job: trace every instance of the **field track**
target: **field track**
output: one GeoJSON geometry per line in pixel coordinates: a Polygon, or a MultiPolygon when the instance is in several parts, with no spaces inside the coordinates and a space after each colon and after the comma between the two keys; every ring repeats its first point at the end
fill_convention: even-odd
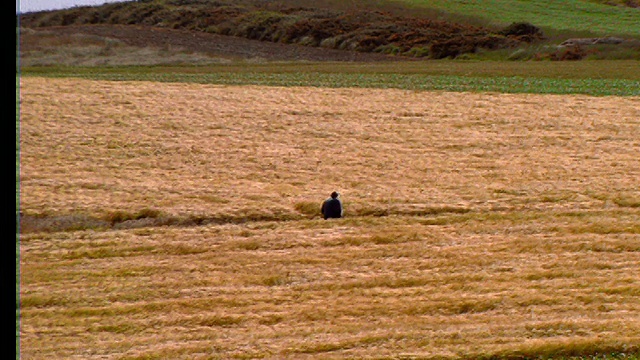
{"type": "Polygon", "coordinates": [[[234,86],[141,82],[117,82],[25,77],[20,79],[20,210],[33,218],[108,219],[118,212],[156,211],[173,217],[244,218],[244,222],[195,226],[130,226],[64,231],[25,232],[20,238],[21,350],[23,359],[142,359],[291,358],[470,358],[484,356],[590,355],[600,353],[638,352],[640,340],[640,222],[640,97],[607,97],[431,92],[382,89],[234,86]],[[336,221],[319,220],[315,211],[332,190],[341,191],[348,216],[336,221]]]}

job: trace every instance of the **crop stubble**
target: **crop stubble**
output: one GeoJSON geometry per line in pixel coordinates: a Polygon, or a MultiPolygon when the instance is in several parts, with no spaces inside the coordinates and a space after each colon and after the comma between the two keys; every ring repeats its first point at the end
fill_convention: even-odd
{"type": "Polygon", "coordinates": [[[529,199],[537,206],[559,206],[536,201],[535,196],[567,196],[574,200],[560,205],[589,207],[594,193],[637,197],[639,104],[638,98],[451,93],[390,90],[210,86],[132,82],[110,82],[25,78],[21,79],[21,162],[22,210],[28,212],[49,211],[67,213],[82,211],[91,213],[144,207],[157,208],[170,213],[229,212],[250,208],[292,211],[296,201],[318,201],[335,188],[342,192],[347,203],[372,205],[423,204],[459,205],[477,208],[508,207],[529,199]]]}
{"type": "Polygon", "coordinates": [[[21,238],[22,351],[25,358],[115,358],[145,356],[162,358],[269,357],[323,354],[328,357],[412,354],[426,357],[556,351],[587,353],[605,349],[625,350],[638,343],[638,278],[640,103],[638,98],[425,92],[395,90],[294,88],[94,81],[27,77],[21,79],[21,162],[20,203],[23,214],[50,215],[83,213],[98,217],[119,210],[158,209],[167,214],[267,214],[271,218],[296,219],[299,204],[320,203],[333,189],[343,193],[347,218],[329,222],[303,215],[299,220],[121,230],[24,234],[21,238]]]}

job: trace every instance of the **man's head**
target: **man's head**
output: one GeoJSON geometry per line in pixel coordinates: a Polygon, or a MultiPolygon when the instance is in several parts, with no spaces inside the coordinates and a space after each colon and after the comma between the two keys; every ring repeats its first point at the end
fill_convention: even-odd
{"type": "Polygon", "coordinates": [[[334,199],[338,197],[339,195],[339,193],[335,191],[331,193],[331,198],[335,198],[334,199]]]}

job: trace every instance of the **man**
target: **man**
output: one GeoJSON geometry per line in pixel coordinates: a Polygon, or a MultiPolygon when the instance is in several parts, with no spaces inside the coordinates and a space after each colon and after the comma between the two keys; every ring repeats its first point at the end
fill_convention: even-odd
{"type": "Polygon", "coordinates": [[[341,200],[337,198],[341,195],[335,191],[331,193],[331,197],[325,200],[322,205],[321,210],[323,216],[326,221],[329,218],[341,218],[343,215],[343,209],[341,200]]]}

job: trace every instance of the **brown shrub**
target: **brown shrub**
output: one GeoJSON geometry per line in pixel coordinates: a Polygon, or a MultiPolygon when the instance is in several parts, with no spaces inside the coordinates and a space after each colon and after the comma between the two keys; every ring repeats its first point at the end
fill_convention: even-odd
{"type": "Polygon", "coordinates": [[[587,56],[589,52],[583,48],[579,46],[574,46],[572,47],[566,47],[568,48],[558,50],[550,55],[550,59],[554,61],[573,61],[580,60],[587,56]]]}
{"type": "Polygon", "coordinates": [[[517,23],[513,23],[508,26],[498,33],[502,35],[519,39],[520,41],[531,42],[545,38],[541,29],[529,23],[525,22],[519,22],[517,23]]]}

